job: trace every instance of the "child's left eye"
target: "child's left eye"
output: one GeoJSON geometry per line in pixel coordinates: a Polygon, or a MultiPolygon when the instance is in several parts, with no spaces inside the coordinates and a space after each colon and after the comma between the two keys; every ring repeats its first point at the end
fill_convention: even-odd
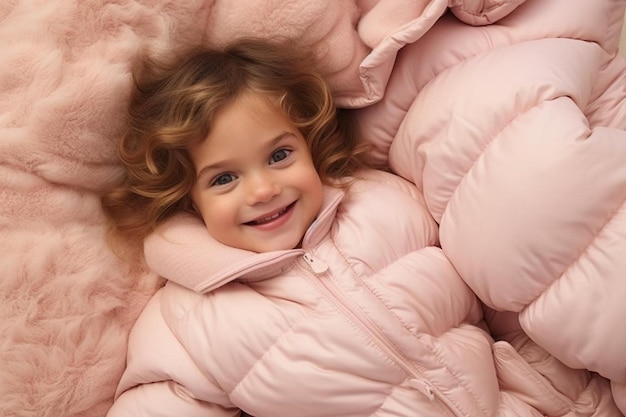
{"type": "Polygon", "coordinates": [[[270,164],[276,163],[281,161],[287,158],[292,151],[287,149],[279,149],[272,154],[270,158],[270,164]]]}

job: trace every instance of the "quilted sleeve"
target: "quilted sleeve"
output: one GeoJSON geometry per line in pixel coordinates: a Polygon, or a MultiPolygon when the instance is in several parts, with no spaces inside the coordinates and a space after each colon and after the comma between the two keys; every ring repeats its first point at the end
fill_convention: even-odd
{"type": "Polygon", "coordinates": [[[154,416],[173,417],[177,416],[196,417],[236,417],[241,415],[240,409],[225,409],[217,405],[195,400],[188,395],[182,387],[171,381],[162,381],[138,386],[124,392],[117,400],[109,411],[106,417],[150,417],[154,416]]]}
{"type": "Polygon", "coordinates": [[[423,86],[411,104],[390,147],[389,162],[393,169],[421,186],[431,213],[440,223],[441,246],[465,281],[488,306],[498,310],[519,312],[521,325],[531,338],[570,367],[591,369],[617,382],[626,382],[626,332],[621,331],[626,313],[626,255],[626,118],[618,87],[606,94],[601,92],[611,85],[624,83],[623,71],[604,78],[599,75],[606,66],[606,52],[597,44],[562,38],[529,40],[483,52],[445,69],[423,86]]]}
{"type": "Polygon", "coordinates": [[[127,366],[118,387],[114,403],[106,417],[151,417],[155,416],[170,417],[178,416],[195,417],[238,417],[241,411],[230,403],[227,395],[209,376],[202,373],[170,330],[161,313],[161,300],[164,289],[160,289],[148,303],[137,320],[129,336],[127,359],[127,366]]]}

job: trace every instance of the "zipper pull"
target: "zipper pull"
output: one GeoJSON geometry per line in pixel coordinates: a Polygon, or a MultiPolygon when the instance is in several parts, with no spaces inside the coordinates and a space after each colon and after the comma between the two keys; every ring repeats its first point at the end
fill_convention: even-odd
{"type": "Polygon", "coordinates": [[[428,382],[423,380],[415,379],[411,379],[407,382],[409,386],[419,391],[426,396],[429,400],[433,401],[435,398],[435,394],[432,385],[428,382]]]}
{"type": "Polygon", "coordinates": [[[321,274],[327,271],[328,269],[328,265],[324,262],[319,259],[314,257],[307,252],[303,256],[304,261],[308,264],[312,271],[316,274],[321,274]]]}

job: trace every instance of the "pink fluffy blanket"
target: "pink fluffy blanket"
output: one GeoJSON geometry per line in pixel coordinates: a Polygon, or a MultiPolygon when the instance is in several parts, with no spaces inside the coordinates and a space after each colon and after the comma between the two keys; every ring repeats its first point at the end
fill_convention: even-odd
{"type": "MultiPolygon", "coordinates": [[[[0,416],[103,416],[112,402],[114,391],[124,366],[127,334],[137,315],[161,282],[141,265],[138,248],[128,248],[138,261],[130,264],[119,260],[105,243],[105,226],[99,203],[99,193],[119,172],[114,145],[125,127],[124,112],[131,88],[131,67],[142,48],[164,57],[182,46],[201,43],[221,45],[239,36],[288,37],[317,54],[342,106],[361,107],[381,99],[398,49],[422,36],[450,6],[467,19],[489,20],[489,16],[461,8],[460,1],[428,0],[287,0],[279,2],[260,0],[189,0],[181,3],[164,0],[3,0],[0,4],[0,208],[0,416]]],[[[489,10],[489,2],[467,1],[489,10]]]]}

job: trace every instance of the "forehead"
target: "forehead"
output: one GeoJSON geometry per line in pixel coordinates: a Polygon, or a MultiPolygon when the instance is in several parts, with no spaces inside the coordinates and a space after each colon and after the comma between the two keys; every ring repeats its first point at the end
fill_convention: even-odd
{"type": "Polygon", "coordinates": [[[240,153],[256,147],[263,146],[286,132],[299,136],[299,130],[273,97],[261,94],[247,93],[241,95],[228,103],[216,113],[211,127],[206,137],[199,143],[189,148],[194,164],[198,165],[199,161],[213,160],[227,158],[233,153],[240,153]]]}

